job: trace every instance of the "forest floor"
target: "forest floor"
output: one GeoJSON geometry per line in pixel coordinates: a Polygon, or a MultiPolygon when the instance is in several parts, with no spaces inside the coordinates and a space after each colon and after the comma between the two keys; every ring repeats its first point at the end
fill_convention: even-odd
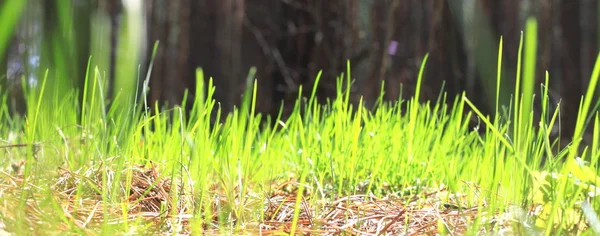
{"type": "MultiPolygon", "coordinates": [[[[101,174],[96,173],[97,179],[87,178],[65,169],[58,170],[59,177],[53,187],[54,191],[51,195],[62,211],[49,213],[39,206],[48,200],[48,195],[31,196],[24,206],[18,206],[18,198],[24,194],[23,184],[27,184],[31,188],[44,188],[33,184],[33,180],[26,180],[16,163],[13,169],[15,173],[1,172],[0,189],[4,201],[0,208],[13,223],[20,218],[30,226],[33,234],[44,234],[44,230],[50,229],[88,235],[97,234],[96,229],[106,220],[110,226],[128,224],[142,226],[142,229],[131,229],[141,234],[188,235],[198,231],[204,234],[277,235],[289,233],[295,223],[295,234],[313,235],[462,235],[466,233],[484,235],[519,235],[535,232],[535,228],[520,228],[525,232],[515,232],[514,223],[518,223],[528,215],[534,214],[539,205],[525,210],[515,207],[510,211],[502,212],[487,212],[485,206],[463,207],[467,199],[462,199],[467,195],[451,194],[446,188],[426,189],[421,196],[403,197],[395,192],[379,198],[372,194],[362,194],[348,195],[311,201],[316,195],[310,193],[315,189],[305,188],[301,196],[299,212],[294,224],[294,216],[299,184],[295,179],[274,183],[269,193],[264,194],[248,192],[247,196],[260,196],[254,204],[262,204],[264,214],[261,221],[250,221],[237,226],[219,223],[216,216],[212,222],[202,222],[202,229],[192,229],[190,222],[194,216],[186,209],[177,208],[178,214],[165,214],[165,202],[167,208],[176,205],[170,191],[174,188],[166,178],[160,178],[159,168],[138,166],[133,172],[130,195],[123,202],[130,210],[124,219],[122,206],[105,206],[101,195],[84,197],[74,202],[77,182],[87,182],[99,188],[103,187],[101,174]],[[50,226],[51,218],[63,218],[61,223],[50,226]],[[10,209],[24,207],[24,215],[19,215],[10,209]],[[477,219],[481,227],[473,232],[472,227],[477,219]]],[[[218,187],[214,186],[215,201],[212,205],[216,210],[225,198],[217,199],[227,193],[219,193],[218,187]]],[[[0,222],[0,235],[15,235],[4,230],[8,227],[13,229],[17,225],[0,222]]],[[[480,192],[481,188],[473,184],[465,183],[475,192],[480,192]]],[[[28,179],[37,177],[33,173],[28,179]]]]}

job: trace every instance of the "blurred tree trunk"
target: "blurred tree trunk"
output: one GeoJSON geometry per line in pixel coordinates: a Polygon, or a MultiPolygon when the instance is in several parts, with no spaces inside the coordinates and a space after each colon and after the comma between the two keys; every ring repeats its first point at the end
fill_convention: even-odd
{"type": "Polygon", "coordinates": [[[291,114],[291,105],[296,98],[299,86],[306,84],[309,79],[310,74],[309,69],[315,67],[314,62],[311,62],[311,55],[318,39],[316,36],[319,31],[317,24],[316,14],[312,9],[309,1],[304,0],[302,1],[281,1],[280,14],[281,18],[277,23],[276,50],[274,55],[277,65],[277,69],[274,73],[275,80],[275,98],[284,100],[286,105],[284,114],[291,114]]]}
{"type": "MultiPolygon", "coordinates": [[[[108,84],[107,93],[106,97],[112,100],[114,96],[114,91],[116,75],[116,70],[117,52],[119,41],[119,35],[122,17],[123,8],[122,4],[120,0],[101,0],[100,3],[102,5],[101,8],[105,10],[109,17],[110,21],[110,29],[109,34],[110,44],[108,76],[108,84]]],[[[87,33],[82,39],[87,36],[89,40],[89,29],[86,33],[85,29],[84,31],[78,34],[87,33]]],[[[85,50],[89,50],[89,44],[86,48],[81,48],[85,50]]],[[[85,21],[85,15],[83,15],[85,22],[89,22],[89,17],[87,21],[85,21]]],[[[81,9],[85,12],[86,8],[81,9]]],[[[84,42],[90,42],[89,41],[82,41],[84,42]]],[[[89,16],[89,11],[87,15],[89,16]]]]}
{"type": "MultiPolygon", "coordinates": [[[[538,38],[538,65],[536,73],[537,83],[538,84],[544,83],[545,77],[545,71],[551,71],[552,65],[553,41],[553,29],[554,25],[553,20],[553,13],[555,6],[552,2],[552,0],[544,0],[539,2],[539,6],[537,8],[537,12],[533,14],[538,20],[539,27],[538,38]]],[[[551,85],[546,85],[550,90],[553,86],[551,85]]],[[[536,89],[540,89],[537,86],[536,89]]]]}
{"type": "MultiPolygon", "coordinates": [[[[386,68],[385,63],[387,62],[386,58],[388,57],[385,53],[385,48],[387,44],[390,32],[388,31],[394,26],[387,27],[390,15],[396,6],[391,7],[389,1],[374,1],[370,9],[370,26],[372,38],[369,52],[370,52],[369,74],[362,87],[361,92],[365,98],[366,104],[370,107],[378,97],[379,87],[384,79],[385,70],[386,68]]],[[[390,88],[392,86],[386,85],[386,88],[390,88]]],[[[400,47],[404,47],[402,44],[400,47]]]]}
{"type": "Polygon", "coordinates": [[[445,83],[444,91],[446,91],[450,94],[460,94],[466,86],[464,74],[460,73],[466,69],[466,56],[463,43],[463,37],[460,33],[459,26],[453,17],[449,1],[434,1],[431,13],[433,17],[431,20],[431,36],[428,42],[428,48],[430,52],[430,57],[427,68],[438,68],[428,72],[427,80],[432,82],[428,84],[437,85],[432,92],[441,92],[442,83],[445,83]]]}
{"type": "MultiPolygon", "coordinates": [[[[582,39],[580,49],[582,54],[581,67],[582,93],[586,92],[589,86],[589,82],[596,58],[598,54],[598,21],[599,5],[598,1],[590,0],[585,0],[581,2],[581,16],[580,20],[581,26],[580,25],[582,39]]],[[[600,101],[600,88],[595,88],[594,101],[600,101]]],[[[588,129],[590,132],[594,129],[591,123],[588,129]]],[[[593,101],[592,106],[596,105],[593,101]]]]}
{"type": "Polygon", "coordinates": [[[194,75],[188,67],[188,62],[190,54],[190,35],[190,0],[173,0],[169,1],[161,0],[153,0],[147,2],[148,36],[149,53],[146,55],[151,55],[154,45],[158,40],[159,44],[158,49],[151,74],[151,84],[150,95],[148,98],[151,105],[158,101],[160,107],[163,102],[167,102],[169,106],[180,104],[185,88],[194,88],[191,79],[194,75]]]}
{"type": "Polygon", "coordinates": [[[579,102],[583,92],[582,87],[581,56],[580,46],[581,40],[581,33],[579,21],[580,17],[580,1],[561,0],[559,5],[560,13],[560,20],[561,44],[562,44],[560,52],[561,69],[562,95],[564,102],[565,115],[562,124],[562,136],[572,136],[575,125],[578,112],[579,102]]]}
{"type": "MultiPolygon", "coordinates": [[[[357,19],[359,1],[355,0],[315,1],[310,1],[309,9],[313,9],[311,15],[314,19],[318,31],[313,39],[315,43],[314,47],[309,51],[310,58],[310,62],[307,66],[308,70],[306,81],[304,84],[306,93],[311,91],[316,77],[319,71],[323,70],[324,79],[319,84],[319,97],[323,98],[328,97],[333,97],[336,93],[336,81],[332,78],[335,78],[343,73],[345,78],[348,76],[346,72],[346,60],[351,60],[351,63],[360,63],[360,59],[354,57],[353,53],[360,51],[355,49],[358,40],[357,19]]],[[[346,87],[344,82],[344,89],[351,89],[350,87],[346,87]]]]}
{"type": "MultiPolygon", "coordinates": [[[[216,5],[216,1],[204,0],[190,2],[190,12],[195,14],[190,15],[190,27],[188,43],[190,51],[188,62],[189,68],[188,70],[190,74],[195,75],[196,68],[202,68],[204,75],[206,84],[211,77],[215,80],[225,79],[218,74],[215,59],[218,50],[215,47],[215,36],[216,26],[213,22],[217,16],[215,9],[216,5]]],[[[215,118],[213,115],[212,122],[215,122],[215,118]]],[[[194,77],[192,81],[199,79],[194,77]]]]}
{"type": "Polygon", "coordinates": [[[217,66],[221,78],[214,81],[217,88],[217,98],[222,102],[221,104],[224,111],[231,111],[232,107],[237,104],[240,98],[239,96],[243,90],[244,76],[241,70],[242,60],[241,53],[243,24],[245,15],[245,0],[221,0],[216,6],[215,12],[217,12],[215,19],[216,28],[215,37],[215,47],[217,50],[216,58],[217,66]]]}
{"type": "MultiPolygon", "coordinates": [[[[151,0],[146,3],[146,8],[148,25],[147,29],[148,33],[148,45],[154,45],[157,41],[159,44],[154,59],[154,63],[150,69],[148,70],[152,79],[151,79],[149,99],[148,103],[152,106],[154,106],[154,102],[163,101],[164,97],[163,95],[165,87],[164,87],[166,75],[165,69],[166,67],[166,53],[168,49],[168,38],[169,36],[168,31],[169,27],[168,20],[168,14],[167,1],[159,0],[151,0]]],[[[153,46],[150,46],[148,55],[152,55],[153,46]]],[[[150,66],[149,62],[144,64],[150,66]]]]}
{"type": "Polygon", "coordinates": [[[581,17],[579,21],[581,24],[580,28],[582,40],[581,43],[582,61],[581,68],[583,81],[582,86],[584,90],[588,88],[589,80],[598,52],[598,46],[597,42],[598,34],[598,1],[592,0],[583,0],[581,3],[581,17]]]}
{"type": "Polygon", "coordinates": [[[281,13],[281,1],[246,0],[246,15],[244,21],[244,28],[242,38],[242,58],[241,63],[242,73],[246,73],[253,66],[257,68],[256,78],[258,82],[257,87],[257,102],[256,111],[263,113],[275,113],[279,111],[273,108],[279,108],[279,104],[274,98],[274,80],[272,75],[276,67],[275,56],[281,54],[275,46],[275,28],[281,13]]]}
{"type": "Polygon", "coordinates": [[[370,71],[362,88],[362,92],[369,101],[378,98],[381,82],[385,80],[385,100],[393,100],[412,97],[422,60],[426,53],[430,53],[430,59],[426,66],[420,100],[435,99],[442,88],[444,81],[448,83],[445,88],[456,92],[465,86],[465,70],[466,56],[463,47],[463,35],[457,25],[460,21],[454,20],[451,3],[443,1],[407,1],[392,0],[373,2],[370,15],[371,28],[373,40],[370,49],[370,71]]]}

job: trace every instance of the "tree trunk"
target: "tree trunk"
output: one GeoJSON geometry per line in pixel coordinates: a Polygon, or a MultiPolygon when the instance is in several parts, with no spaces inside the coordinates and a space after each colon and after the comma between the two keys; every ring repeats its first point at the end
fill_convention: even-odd
{"type": "Polygon", "coordinates": [[[215,47],[217,50],[216,59],[218,71],[221,77],[215,81],[217,97],[221,102],[222,107],[225,112],[230,111],[240,100],[240,95],[244,89],[243,82],[245,77],[241,70],[241,53],[243,22],[244,18],[245,0],[221,0],[216,6],[216,16],[215,21],[216,25],[215,40],[215,47]]]}
{"type": "Polygon", "coordinates": [[[563,137],[568,137],[572,135],[575,127],[579,104],[582,93],[581,53],[579,46],[581,42],[581,37],[579,28],[580,10],[580,1],[561,0],[559,8],[560,10],[561,41],[562,43],[560,55],[562,73],[561,78],[563,91],[562,92],[564,102],[563,106],[567,115],[563,117],[562,132],[563,137]]]}
{"type": "MultiPolygon", "coordinates": [[[[147,99],[150,107],[154,107],[156,101],[160,104],[157,105],[161,106],[164,101],[164,92],[170,87],[164,87],[167,79],[167,53],[169,52],[168,43],[170,24],[169,26],[168,17],[169,12],[168,5],[169,1],[159,0],[152,0],[147,2],[146,8],[148,20],[148,48],[149,52],[148,55],[152,55],[152,51],[154,50],[154,46],[158,41],[158,46],[152,67],[150,74],[150,93],[147,99]]],[[[147,62],[146,65],[151,66],[147,62]]]]}
{"type": "Polygon", "coordinates": [[[122,4],[120,0],[106,0],[102,2],[105,4],[104,8],[108,14],[110,21],[110,45],[109,62],[109,66],[108,70],[109,72],[108,79],[107,98],[112,100],[114,96],[114,89],[115,85],[117,53],[119,42],[119,35],[121,23],[123,8],[122,4]]]}

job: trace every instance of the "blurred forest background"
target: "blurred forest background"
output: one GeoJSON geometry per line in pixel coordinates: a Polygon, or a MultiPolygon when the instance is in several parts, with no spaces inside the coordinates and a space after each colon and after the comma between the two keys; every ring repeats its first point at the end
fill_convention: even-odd
{"type": "Polygon", "coordinates": [[[346,61],[350,60],[352,67],[352,101],[356,103],[363,95],[367,106],[373,105],[385,81],[385,100],[411,97],[424,54],[430,53],[425,71],[423,100],[436,99],[443,89],[451,97],[464,91],[485,110],[492,111],[495,98],[496,62],[498,45],[501,35],[504,40],[503,73],[503,101],[507,103],[514,82],[519,41],[527,17],[535,16],[539,23],[537,75],[538,85],[543,81],[545,71],[549,70],[552,94],[562,100],[562,135],[571,135],[581,95],[585,91],[598,50],[598,16],[600,5],[592,0],[285,0],[0,0],[2,19],[0,30],[10,41],[0,48],[0,86],[9,96],[13,112],[23,112],[24,106],[21,91],[21,77],[30,86],[37,85],[45,70],[49,69],[49,85],[58,93],[73,88],[82,88],[89,57],[93,66],[98,66],[107,85],[106,94],[111,99],[118,90],[132,97],[148,71],[154,43],[160,41],[151,76],[149,102],[160,101],[171,105],[180,104],[185,89],[190,89],[190,100],[195,93],[195,69],[200,67],[215,80],[216,98],[226,111],[239,103],[249,68],[257,67],[258,94],[257,111],[276,115],[283,100],[289,106],[297,96],[299,86],[312,87],[318,72],[324,70],[317,94],[320,102],[335,95],[336,77],[346,70],[346,61]]]}

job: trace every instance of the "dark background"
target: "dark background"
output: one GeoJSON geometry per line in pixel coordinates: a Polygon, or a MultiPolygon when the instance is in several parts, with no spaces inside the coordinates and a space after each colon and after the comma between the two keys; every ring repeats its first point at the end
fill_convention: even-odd
{"type": "MultiPolygon", "coordinates": [[[[160,41],[151,79],[150,101],[167,102],[170,106],[180,103],[185,89],[190,89],[193,98],[196,67],[202,67],[206,75],[215,78],[216,98],[227,112],[240,101],[248,71],[253,66],[257,67],[258,93],[257,111],[272,114],[278,113],[282,99],[289,106],[297,96],[298,86],[312,87],[317,73],[323,69],[323,76],[317,94],[320,102],[335,95],[336,77],[346,70],[346,60],[351,60],[353,80],[352,101],[356,103],[363,95],[367,105],[371,107],[379,94],[381,82],[385,80],[385,100],[411,97],[421,62],[426,53],[430,53],[425,72],[422,100],[436,99],[443,88],[451,97],[464,91],[482,108],[493,108],[495,91],[497,47],[501,35],[504,40],[503,71],[505,85],[504,94],[510,92],[515,76],[519,40],[527,17],[536,17],[539,24],[537,73],[537,84],[542,83],[546,69],[550,74],[550,86],[553,96],[562,100],[562,134],[569,137],[573,129],[580,98],[586,88],[598,50],[598,1],[586,0],[356,0],[142,0],[140,19],[144,25],[134,25],[142,34],[137,60],[142,74],[147,71],[153,43],[160,41]]],[[[40,0],[29,1],[8,52],[0,56],[0,82],[10,91],[14,112],[22,110],[17,78],[35,69],[37,64],[29,62],[39,54],[42,62],[46,56],[67,51],[73,62],[68,73],[73,79],[72,85],[81,87],[89,55],[93,53],[94,26],[106,24],[107,77],[111,81],[108,92],[112,97],[117,83],[124,79],[115,74],[120,55],[117,47],[127,11],[124,2],[113,0],[74,0],[68,1],[40,0]],[[72,28],[65,29],[59,10],[67,8],[72,20],[72,28]],[[40,45],[53,42],[66,48],[52,47],[54,52],[36,48],[40,45]]],[[[39,78],[32,72],[31,80],[39,78]]],[[[303,89],[307,96],[311,89],[303,89]]]]}

